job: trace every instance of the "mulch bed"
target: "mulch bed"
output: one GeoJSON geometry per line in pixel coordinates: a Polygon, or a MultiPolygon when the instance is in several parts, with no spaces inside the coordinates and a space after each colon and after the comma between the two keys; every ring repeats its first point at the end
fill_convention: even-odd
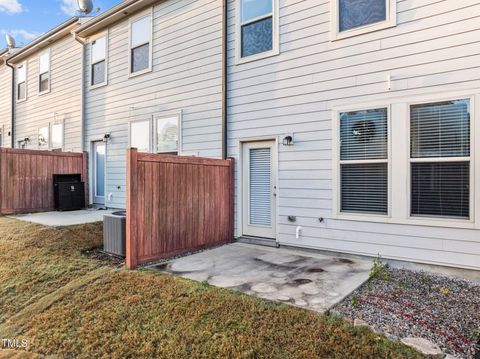
{"type": "Polygon", "coordinates": [[[333,309],[339,314],[352,320],[356,318],[363,320],[376,330],[385,333],[392,338],[419,337],[427,339],[438,345],[444,352],[459,358],[478,358],[475,353],[479,349],[480,333],[480,285],[477,283],[419,272],[397,269],[385,268],[333,309]]]}

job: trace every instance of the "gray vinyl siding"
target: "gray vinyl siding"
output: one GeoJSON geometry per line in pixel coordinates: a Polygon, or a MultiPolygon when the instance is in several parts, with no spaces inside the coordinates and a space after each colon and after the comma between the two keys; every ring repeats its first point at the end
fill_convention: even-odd
{"type": "MultiPolygon", "coordinates": [[[[375,256],[379,254],[387,258],[480,269],[480,230],[342,220],[336,219],[333,213],[332,152],[332,109],[338,106],[384,100],[407,96],[471,89],[473,93],[479,93],[480,83],[480,5],[477,0],[454,1],[418,0],[397,0],[397,27],[330,42],[330,1],[280,0],[280,55],[235,66],[235,8],[237,1],[229,0],[228,128],[229,155],[239,159],[239,140],[262,136],[281,138],[286,134],[295,133],[295,145],[287,147],[278,145],[278,240],[280,244],[375,256]],[[387,74],[392,75],[392,90],[388,91],[386,85],[387,74]],[[302,237],[295,239],[296,226],[302,226],[302,237]],[[288,221],[289,214],[297,217],[296,224],[288,221]]],[[[237,214],[236,235],[242,235],[237,214]]],[[[237,166],[237,205],[239,171],[237,166]]],[[[478,177],[475,182],[477,192],[479,185],[478,177]]]]}
{"type": "Polygon", "coordinates": [[[11,147],[11,137],[8,136],[8,134],[11,130],[11,84],[12,70],[0,61],[0,129],[3,129],[3,147],[11,147]]]}
{"type": "Polygon", "coordinates": [[[16,141],[29,137],[32,141],[25,147],[29,149],[38,149],[38,128],[64,122],[64,151],[70,151],[77,152],[82,150],[81,130],[82,82],[82,45],[75,41],[71,35],[68,35],[50,45],[50,92],[39,94],[39,57],[47,48],[41,50],[27,58],[27,101],[16,102],[15,117],[16,141]]]}
{"type": "MultiPolygon", "coordinates": [[[[106,181],[106,206],[114,208],[124,208],[126,204],[126,151],[129,145],[129,123],[136,120],[149,119],[154,115],[169,114],[182,110],[182,149],[184,153],[216,158],[221,157],[221,117],[222,79],[221,2],[214,0],[170,0],[155,4],[153,8],[153,67],[152,72],[129,78],[128,60],[129,54],[129,18],[115,24],[108,29],[108,85],[90,90],[89,81],[85,84],[86,98],[85,148],[92,149],[92,141],[100,141],[106,132],[112,134],[107,146],[106,181]]],[[[89,79],[90,49],[88,44],[86,56],[85,77],[89,79]]]]}

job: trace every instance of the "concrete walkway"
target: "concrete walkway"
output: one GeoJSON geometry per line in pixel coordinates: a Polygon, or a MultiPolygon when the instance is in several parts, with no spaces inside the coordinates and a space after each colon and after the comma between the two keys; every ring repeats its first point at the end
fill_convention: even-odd
{"type": "Polygon", "coordinates": [[[207,281],[211,285],[238,290],[245,293],[267,299],[286,303],[320,312],[325,311],[340,301],[368,279],[369,273],[372,266],[372,262],[363,258],[341,257],[282,248],[271,248],[239,243],[235,243],[173,260],[165,264],[149,267],[154,270],[164,272],[199,281],[207,281]]]}
{"type": "Polygon", "coordinates": [[[89,209],[87,210],[70,211],[60,212],[49,212],[35,213],[23,215],[12,216],[12,218],[28,222],[30,222],[46,226],[55,227],[78,225],[103,221],[103,215],[111,213],[114,211],[106,210],[89,209]]]}

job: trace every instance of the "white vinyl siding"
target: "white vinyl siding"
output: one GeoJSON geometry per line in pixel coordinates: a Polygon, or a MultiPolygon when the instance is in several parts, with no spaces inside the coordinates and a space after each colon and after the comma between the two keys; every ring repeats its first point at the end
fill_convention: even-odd
{"type": "Polygon", "coordinates": [[[221,149],[222,117],[222,40],[222,7],[220,2],[207,0],[181,0],[155,3],[151,11],[153,32],[152,37],[152,71],[140,76],[130,76],[130,68],[127,60],[130,48],[130,24],[133,19],[127,18],[111,26],[108,31],[109,52],[107,57],[108,75],[108,84],[93,91],[86,91],[85,125],[86,137],[85,148],[90,148],[92,141],[101,140],[106,133],[111,133],[111,140],[107,143],[106,160],[106,206],[114,208],[126,208],[126,150],[129,146],[129,124],[134,121],[152,119],[157,116],[168,117],[181,113],[181,128],[179,128],[179,152],[204,157],[220,158],[222,154],[221,149]]]}
{"type": "MultiPolygon", "coordinates": [[[[277,138],[280,143],[278,147],[277,242],[284,245],[375,256],[435,264],[480,269],[480,195],[478,186],[472,186],[471,219],[410,217],[409,136],[400,135],[409,131],[409,105],[471,98],[472,129],[471,164],[471,183],[478,183],[480,176],[480,128],[477,103],[480,99],[480,65],[476,35],[480,35],[480,4],[476,1],[399,1],[396,5],[396,26],[331,42],[331,2],[312,2],[306,1],[280,2],[280,55],[236,66],[236,28],[237,1],[229,0],[228,104],[229,124],[229,155],[240,161],[242,156],[240,142],[257,138],[277,138]],[[336,214],[339,210],[337,177],[335,173],[339,158],[335,158],[338,134],[335,128],[339,112],[390,106],[391,151],[389,170],[391,174],[389,215],[336,214]],[[282,138],[294,133],[293,146],[281,146],[282,138]],[[295,238],[296,226],[302,226],[301,238],[295,238]],[[287,216],[296,216],[295,224],[289,221],[287,216]]],[[[237,206],[236,235],[242,235],[241,207],[237,206]]],[[[236,165],[237,189],[243,179],[236,165]]],[[[243,202],[237,191],[236,203],[243,202]]]]}
{"type": "Polygon", "coordinates": [[[63,150],[78,152],[82,150],[81,136],[82,132],[81,109],[82,103],[82,62],[83,48],[70,34],[50,44],[49,49],[50,70],[49,91],[39,96],[39,90],[40,56],[42,52],[35,53],[28,57],[28,73],[26,81],[28,100],[16,104],[15,111],[15,132],[16,142],[28,137],[32,140],[25,145],[27,149],[38,149],[37,136],[38,128],[42,127],[49,123],[51,127],[56,124],[63,124],[63,150]]]}

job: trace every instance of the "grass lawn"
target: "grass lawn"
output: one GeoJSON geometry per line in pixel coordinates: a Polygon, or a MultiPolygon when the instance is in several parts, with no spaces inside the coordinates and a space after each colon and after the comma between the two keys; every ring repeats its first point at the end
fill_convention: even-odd
{"type": "MultiPolygon", "coordinates": [[[[213,287],[208,285],[149,271],[128,271],[111,263],[92,258],[84,253],[101,244],[101,225],[96,224],[60,229],[53,229],[0,217],[0,338],[28,339],[28,352],[71,358],[265,358],[421,358],[420,354],[398,343],[392,342],[363,328],[357,328],[339,319],[213,287]]],[[[0,351],[0,357],[8,357],[12,352],[0,351]]]]}

